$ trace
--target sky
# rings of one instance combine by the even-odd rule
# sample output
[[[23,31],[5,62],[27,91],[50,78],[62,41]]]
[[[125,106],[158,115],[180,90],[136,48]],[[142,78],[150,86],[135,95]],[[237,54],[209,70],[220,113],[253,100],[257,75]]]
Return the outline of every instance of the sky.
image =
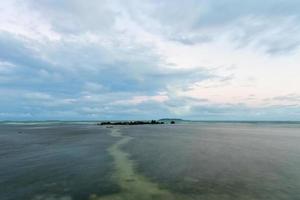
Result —
[[[11,0],[0,2],[0,120],[87,120],[180,118],[198,120],[300,120],[300,0],[294,0],[173,0],[87,0]]]

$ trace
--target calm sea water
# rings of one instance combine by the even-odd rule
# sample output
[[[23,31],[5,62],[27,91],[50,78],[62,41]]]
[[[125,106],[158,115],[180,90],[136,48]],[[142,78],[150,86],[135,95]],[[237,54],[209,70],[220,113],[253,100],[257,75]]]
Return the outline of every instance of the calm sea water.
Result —
[[[107,130],[91,125],[66,125],[44,124],[40,125],[36,124],[32,125],[0,125],[0,200],[7,200],[47,199],[76,199],[74,200],[88,199],[90,194],[105,194],[118,191],[118,186],[113,183],[110,177],[113,170],[112,158],[106,153],[106,149],[116,141],[107,134]]]
[[[300,199],[300,124],[272,123],[196,123],[198,124],[140,126],[120,127],[120,131],[133,139],[122,148],[134,162],[136,171],[160,187],[180,196],[184,196],[189,199]],[[114,179],[114,158],[108,153],[107,149],[119,140],[109,135],[110,129],[89,124],[37,124],[28,125],[4,124],[0,125],[0,200],[70,199],[81,200],[89,199],[91,193],[101,197],[110,194],[116,194],[120,192],[120,187]]]

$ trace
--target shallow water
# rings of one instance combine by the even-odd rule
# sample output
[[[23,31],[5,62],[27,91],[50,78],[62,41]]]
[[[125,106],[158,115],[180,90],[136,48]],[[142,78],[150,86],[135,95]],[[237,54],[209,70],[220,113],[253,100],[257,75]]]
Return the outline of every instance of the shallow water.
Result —
[[[285,125],[271,124],[232,124],[206,123],[194,125],[182,125],[154,127],[131,127],[122,131],[134,139],[125,149],[138,164],[137,168],[139,173],[143,174],[154,182],[159,182],[162,187],[171,191],[194,197],[198,199],[300,199],[300,131],[299,126],[284,124]]]
[[[6,126],[2,125],[0,131],[0,200],[51,199],[73,199],[75,200],[88,199],[91,194],[108,194],[118,191],[119,187],[111,181],[111,176],[113,172],[113,164],[112,159],[106,152],[108,147],[114,143],[115,139],[109,136],[107,130],[96,126],[82,125],[42,125]]]
[[[199,123],[183,125],[162,125],[119,127],[111,129],[89,124],[66,124],[0,125],[0,200],[6,200],[71,199],[80,200],[149,199],[276,199],[300,199],[300,126],[296,124],[224,123]]]

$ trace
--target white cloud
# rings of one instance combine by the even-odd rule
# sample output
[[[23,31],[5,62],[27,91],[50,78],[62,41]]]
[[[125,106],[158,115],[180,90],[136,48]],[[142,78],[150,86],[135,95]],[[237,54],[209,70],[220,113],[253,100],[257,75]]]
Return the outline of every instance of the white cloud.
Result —
[[[293,0],[283,1],[241,1],[233,0],[228,1],[190,0],[185,2],[179,1],[102,1],[85,2],[80,0],[70,1],[22,1],[16,0],[0,2],[0,92],[7,95],[0,100],[3,113],[18,113],[30,113],[30,117],[52,117],[59,113],[68,113],[63,116],[69,118],[73,115],[78,118],[117,117],[119,113],[124,118],[166,116],[174,115],[195,118],[204,116],[217,119],[243,116],[248,114],[254,119],[258,118],[277,117],[291,116],[291,109],[297,110],[300,80],[297,76],[300,72],[298,65],[300,61],[300,42],[299,3]],[[279,97],[288,94],[294,94],[284,100]],[[15,93],[20,93],[21,102]],[[279,109],[279,104],[285,108]]]

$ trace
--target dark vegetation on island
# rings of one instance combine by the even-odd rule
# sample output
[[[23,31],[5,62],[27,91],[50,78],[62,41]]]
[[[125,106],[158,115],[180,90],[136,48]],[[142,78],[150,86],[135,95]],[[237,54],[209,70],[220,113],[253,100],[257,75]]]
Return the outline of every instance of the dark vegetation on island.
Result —
[[[150,120],[152,121],[123,121],[113,122],[109,121],[101,122],[97,123],[97,125],[142,125],[153,124],[151,125],[158,124],[165,124],[165,122],[158,120],[159,121],[155,120]],[[175,124],[175,121],[171,121],[170,124]]]

